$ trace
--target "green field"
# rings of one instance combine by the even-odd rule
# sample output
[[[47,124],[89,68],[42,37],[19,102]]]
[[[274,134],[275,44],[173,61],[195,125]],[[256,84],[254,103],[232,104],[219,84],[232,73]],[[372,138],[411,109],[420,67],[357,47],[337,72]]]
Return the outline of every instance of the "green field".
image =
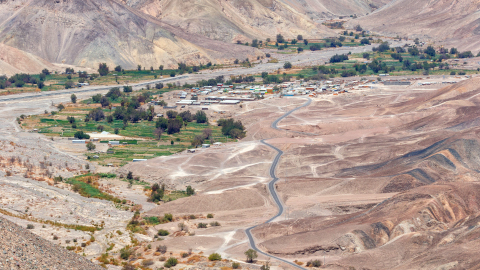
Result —
[[[226,142],[230,140],[221,133],[221,127],[211,125],[204,123],[189,122],[186,127],[183,127],[179,133],[171,134],[163,133],[160,140],[156,139],[154,135],[156,120],[150,121],[144,120],[134,123],[129,123],[125,128],[123,121],[117,120],[108,123],[105,119],[97,122],[93,121],[85,122],[83,120],[89,111],[97,107],[90,105],[83,105],[79,108],[75,107],[67,107],[54,115],[50,114],[46,115],[45,114],[30,117],[21,125],[25,128],[30,129],[38,128],[38,132],[50,137],[73,137],[76,131],[82,131],[89,134],[95,132],[100,133],[99,126],[103,126],[103,130],[114,134],[116,129],[118,129],[118,135],[130,138],[120,141],[121,145],[115,146],[110,149],[113,153],[100,153],[96,154],[86,151],[86,155],[90,160],[95,161],[102,165],[112,164],[122,166],[135,159],[149,159],[160,156],[167,156],[192,148],[191,143],[196,135],[202,134],[204,129],[212,129],[212,137],[215,142]],[[71,116],[75,117],[75,129],[66,118]],[[106,116],[111,113],[109,109],[103,109]],[[105,139],[99,143],[109,143]],[[205,143],[213,143],[213,141],[206,140]],[[91,139],[96,138],[93,134]]]

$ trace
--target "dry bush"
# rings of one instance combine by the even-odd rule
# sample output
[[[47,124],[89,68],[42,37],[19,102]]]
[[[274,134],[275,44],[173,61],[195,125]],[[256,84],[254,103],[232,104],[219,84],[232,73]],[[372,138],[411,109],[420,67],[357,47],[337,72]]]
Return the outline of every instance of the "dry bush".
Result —
[[[143,260],[142,262],[142,266],[146,267],[149,266],[153,265],[154,263],[155,262],[151,259],[146,259],[148,260]]]

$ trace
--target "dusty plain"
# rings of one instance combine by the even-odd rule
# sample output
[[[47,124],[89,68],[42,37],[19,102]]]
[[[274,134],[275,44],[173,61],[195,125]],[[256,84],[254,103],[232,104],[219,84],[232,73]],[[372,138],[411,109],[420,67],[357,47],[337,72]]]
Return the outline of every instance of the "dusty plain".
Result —
[[[200,257],[216,252],[226,259],[242,262],[242,267],[256,269],[269,260],[273,268],[291,269],[289,264],[261,255],[256,263],[246,265],[244,253],[250,247],[245,229],[258,225],[252,232],[257,248],[269,254],[304,266],[307,261],[318,259],[325,262],[324,269],[386,269],[434,269],[441,266],[468,268],[480,263],[467,251],[476,246],[476,221],[480,204],[476,194],[479,165],[478,123],[477,114],[480,100],[479,79],[462,76],[420,76],[409,86],[387,86],[381,83],[371,83],[364,87],[349,87],[347,93],[335,95],[328,93],[309,98],[305,96],[290,97],[268,96],[264,99],[233,106],[217,104],[209,113],[214,121],[214,112],[241,120],[247,128],[247,137],[238,142],[232,142],[191,153],[184,152],[115,168],[106,168],[87,161],[80,150],[57,138],[52,139],[21,129],[14,119],[22,114],[38,114],[69,98],[69,94],[38,97],[19,101],[7,100],[0,103],[1,119],[2,168],[0,196],[1,216],[22,226],[35,225],[30,231],[56,244],[66,247],[74,246],[77,253],[95,262],[107,251],[112,258],[118,258],[121,249],[135,244],[135,264],[152,259],[156,268],[163,267],[162,256],[155,251],[158,246],[165,245],[171,257],[191,250],[192,257],[182,260],[176,268],[219,267],[229,266],[224,262],[212,265]],[[137,206],[143,217],[162,217],[167,213],[173,213],[174,222],[144,226],[145,232],[132,232],[125,229],[135,213],[109,201],[82,197],[64,183],[53,184],[50,177],[58,174],[68,177],[86,172],[87,163],[90,171],[111,172],[121,175],[130,171],[148,184],[161,183],[172,189],[183,190],[188,186],[195,187],[196,195],[166,203],[154,204],[147,201],[147,194],[141,184],[128,188],[128,183],[117,178],[99,180],[101,190]],[[270,144],[283,152],[275,171],[278,180],[275,187],[285,211],[271,223],[264,223],[279,212],[267,184],[272,180],[269,172],[277,152],[263,142]],[[90,232],[63,226],[63,225],[101,226],[101,230]],[[286,113],[311,100],[310,104],[295,111],[272,128],[272,123]],[[155,238],[159,229],[170,231],[170,236]],[[221,225],[199,228],[199,223],[211,224],[217,222]],[[94,93],[79,93],[79,98],[86,98]],[[460,254],[450,252],[458,249],[468,250]],[[108,269],[122,269],[109,263]],[[432,249],[445,256],[435,257]],[[391,256],[392,260],[382,260],[386,256]]]

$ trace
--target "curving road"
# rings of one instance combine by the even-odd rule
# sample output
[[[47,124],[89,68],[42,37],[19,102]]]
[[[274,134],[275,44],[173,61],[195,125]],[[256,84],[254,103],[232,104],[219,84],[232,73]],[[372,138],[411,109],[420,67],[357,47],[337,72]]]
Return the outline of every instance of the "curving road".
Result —
[[[261,144],[262,143],[278,152],[274,159],[270,168],[270,175],[272,179],[269,183],[268,186],[271,195],[278,207],[278,213],[274,216],[265,222],[264,224],[272,222],[276,218],[281,216],[284,212],[284,207],[282,202],[279,198],[275,188],[275,183],[279,180],[275,173],[279,161],[281,157],[284,153],[283,151],[265,142],[265,140],[261,140]],[[306,270],[306,268],[300,266],[294,263],[278,257],[269,254],[262,251],[256,247],[255,241],[250,231],[260,225],[255,225],[245,230],[246,234],[249,239],[250,246],[259,253],[271,258],[275,259],[288,264],[294,267],[299,269]],[[271,127],[278,130],[283,130],[276,125],[281,121],[292,113],[300,109],[310,105],[312,100],[307,97],[308,101],[302,105],[286,113],[272,123]]]

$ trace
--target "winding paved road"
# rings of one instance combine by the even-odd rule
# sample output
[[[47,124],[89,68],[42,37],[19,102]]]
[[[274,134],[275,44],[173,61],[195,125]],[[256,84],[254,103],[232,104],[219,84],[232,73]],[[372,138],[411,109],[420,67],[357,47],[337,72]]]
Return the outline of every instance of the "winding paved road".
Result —
[[[261,140],[261,144],[262,143],[278,152],[274,159],[270,168],[270,175],[272,179],[269,183],[268,186],[271,195],[278,207],[278,213],[274,216],[265,222],[264,224],[272,222],[275,219],[281,216],[284,212],[284,207],[282,202],[278,196],[275,187],[276,182],[279,180],[275,173],[279,161],[281,157],[284,153],[283,151],[265,142],[265,140]],[[256,247],[255,241],[250,231],[260,225],[256,225],[247,229],[245,231],[249,239],[250,246],[259,253],[271,258],[275,259],[288,264],[296,268],[304,270],[307,269],[294,263],[278,257],[269,254],[262,251]],[[310,105],[312,100],[310,98],[306,98],[309,100],[306,103],[286,113],[272,123],[271,127],[278,130],[283,130],[276,125],[281,121],[292,113],[300,109]]]

